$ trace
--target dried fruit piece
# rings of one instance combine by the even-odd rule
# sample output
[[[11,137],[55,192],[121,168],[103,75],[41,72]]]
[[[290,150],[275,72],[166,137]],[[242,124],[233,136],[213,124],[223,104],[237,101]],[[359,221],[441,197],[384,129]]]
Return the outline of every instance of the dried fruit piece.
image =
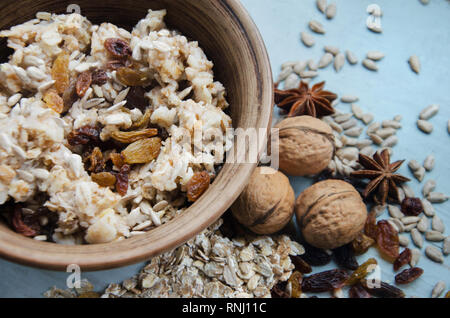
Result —
[[[104,45],[107,51],[113,56],[120,59],[125,58],[126,58],[132,55],[132,51],[129,45],[129,43],[119,38],[110,38],[106,40],[105,41]]]
[[[116,70],[122,67],[127,67],[129,63],[128,64],[126,60],[112,60],[107,62],[106,67],[109,70]]]
[[[312,266],[322,266],[327,264],[330,263],[332,258],[330,254],[328,254],[325,250],[317,248],[305,242],[301,244],[304,246],[305,252],[304,254],[300,256],[305,261]]]
[[[67,137],[69,145],[74,146],[81,145],[85,145],[89,143],[96,144],[100,143],[100,129],[94,126],[90,125],[86,125],[69,133],[68,137]]]
[[[372,258],[370,258],[356,269],[351,275],[349,279],[347,280],[346,285],[353,285],[357,283],[363,279],[376,268],[377,263],[376,259]]]
[[[405,215],[412,216],[417,216],[421,214],[423,210],[423,207],[421,199],[417,198],[406,197],[402,202],[401,205],[401,210]]]
[[[97,69],[92,72],[92,84],[101,86],[107,83],[108,79],[107,73],[103,70],[101,69]]]
[[[408,284],[414,281],[418,278],[424,273],[423,269],[416,267],[412,267],[414,268],[406,269],[400,273],[395,276],[395,282],[398,284]]]
[[[186,186],[187,190],[187,197],[189,202],[193,202],[197,201],[200,196],[207,190],[209,186],[211,181],[210,176],[206,171],[201,171],[203,172],[198,172],[194,174],[194,175],[189,181]]]
[[[128,190],[128,183],[129,179],[130,167],[129,165],[123,165],[120,171],[117,175],[116,190],[119,194],[123,196],[127,194]]]
[[[377,239],[376,239],[378,247],[380,251],[388,260],[392,262],[398,257],[399,253],[399,240],[398,233],[389,222],[385,220],[382,220],[377,223]]]
[[[134,130],[145,128],[149,125],[152,113],[153,113],[153,110],[151,108],[147,108],[143,116],[136,122],[132,125],[131,129],[136,129]]]
[[[295,270],[300,272],[304,274],[311,273],[312,271],[312,269],[310,265],[304,260],[299,256],[290,256],[291,261],[295,267]]]
[[[291,283],[291,289],[292,287],[291,296],[293,298],[300,298],[300,297],[302,293],[302,284],[303,276],[300,272],[296,271],[294,272],[293,272],[288,281],[289,282]]]
[[[349,297],[352,298],[371,298],[371,295],[364,289],[360,283],[357,283],[350,288],[349,293]]]
[[[112,132],[111,137],[115,140],[124,143],[132,143],[142,139],[153,137],[157,135],[158,135],[158,130],[154,128],[150,129],[147,129],[139,131],[134,131],[126,132],[116,131]]]
[[[43,97],[44,102],[46,103],[46,107],[50,108],[51,109],[57,113],[60,114],[63,112],[64,108],[64,103],[63,99],[59,96],[56,90],[52,89],[51,89],[47,91]]]
[[[364,232],[368,237],[373,239],[376,240],[377,238],[377,230],[376,213],[374,212],[370,212],[367,217],[365,226],[364,231]]]
[[[69,60],[70,56],[69,56],[68,52],[64,51],[58,55],[53,64],[51,73],[52,77],[55,82],[54,86],[59,94],[63,94],[68,87],[70,83],[69,78]]]
[[[148,75],[146,73],[126,67],[120,67],[116,72],[117,79],[122,83],[126,85],[127,86],[146,86],[150,83],[150,79]]]
[[[103,159],[103,155],[100,149],[101,148],[95,147],[92,152],[85,160],[85,162],[91,163],[89,167],[87,167],[87,170],[94,173],[99,173],[103,171],[105,167],[105,162]]]
[[[76,85],[76,90],[77,94],[79,97],[83,97],[91,85],[92,83],[92,74],[89,70],[80,74],[78,77]]]
[[[287,285],[287,284],[286,280],[285,282],[280,281],[272,288],[271,293],[272,298],[290,298],[290,296],[286,289]]]
[[[70,83],[66,90],[64,91],[63,96],[64,109],[63,112],[65,112],[69,110],[76,101],[77,101],[78,97],[76,89],[76,84],[77,82],[74,78]]]
[[[99,173],[95,173],[91,175],[92,181],[96,182],[99,185],[103,187],[113,187],[116,183],[116,176],[109,172],[101,172]]]
[[[146,109],[149,104],[149,103],[146,97],[145,98],[146,91],[143,87],[139,86],[134,86],[132,87],[131,87],[126,97],[127,103],[125,106],[130,109],[134,109],[137,108],[143,111]]]
[[[139,164],[148,163],[152,161],[157,158],[160,152],[161,145],[161,139],[157,137],[152,138],[142,139],[129,145],[126,149],[122,151],[122,155],[126,164]]]
[[[113,165],[119,169],[121,169],[124,164],[125,164],[123,156],[119,153],[113,152],[114,153],[110,153],[109,158],[112,161]]]
[[[345,270],[335,269],[333,270],[325,271],[320,273],[309,276],[304,278],[302,284],[302,288],[303,292],[322,292],[331,291],[343,287],[345,283],[348,278],[348,274]]]
[[[352,242],[352,247],[355,254],[356,255],[361,255],[367,252],[369,248],[375,244],[375,240],[369,237],[363,233],[360,233]]]
[[[24,218],[22,208],[20,205],[15,205],[13,215],[11,222],[12,228],[13,226],[14,231],[27,237],[32,237],[37,235],[38,233],[38,229],[33,226],[28,225],[24,222]]]
[[[405,248],[395,261],[393,265],[394,271],[398,271],[399,269],[405,265],[410,263],[412,257],[412,253],[410,249],[409,248]]]
[[[361,283],[362,287],[368,292],[372,295],[383,298],[404,298],[405,296],[404,292],[398,288],[394,286],[388,284],[384,282],[367,280],[362,280]]]
[[[341,247],[337,248],[333,250],[333,254],[338,265],[346,269],[352,270],[356,270],[359,266],[354,254],[351,244],[348,244]]]

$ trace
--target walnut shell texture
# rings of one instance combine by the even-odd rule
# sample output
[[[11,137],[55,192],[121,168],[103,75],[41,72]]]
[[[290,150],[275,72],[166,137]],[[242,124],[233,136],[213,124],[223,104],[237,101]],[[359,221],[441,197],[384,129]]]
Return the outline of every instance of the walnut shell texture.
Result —
[[[277,124],[274,128],[279,128],[279,136],[280,140],[279,147],[279,160],[280,170],[289,175],[296,176],[301,176],[317,174],[327,168],[335,153],[334,138],[331,127],[321,120],[310,116],[299,116],[285,119]]]
[[[231,207],[232,212],[237,221],[248,228],[255,233],[260,234],[272,234],[277,232],[283,228],[292,218],[294,212],[295,195],[287,177],[282,173],[268,167],[258,167],[252,175],[248,184],[239,197]]]
[[[344,245],[352,241],[362,230],[366,221],[367,215],[367,209],[360,195],[352,185],[346,182],[338,180],[326,180],[315,184],[304,191],[296,200],[295,210],[297,222],[304,238],[308,243],[316,247],[324,249],[333,249]]]

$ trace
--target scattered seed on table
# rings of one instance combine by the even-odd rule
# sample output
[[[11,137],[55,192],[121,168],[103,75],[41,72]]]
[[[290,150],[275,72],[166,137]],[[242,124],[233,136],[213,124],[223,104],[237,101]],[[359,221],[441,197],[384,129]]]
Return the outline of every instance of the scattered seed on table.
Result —
[[[414,227],[411,231],[411,237],[413,242],[418,248],[422,248],[423,244],[423,238],[421,233],[415,228]]]
[[[335,122],[331,122],[330,124],[329,122],[330,127],[335,131],[339,133],[342,133],[344,129],[337,123]],[[340,141],[339,139],[335,139],[335,140],[339,140]]]
[[[287,67],[285,68],[281,71],[281,72],[278,77],[277,82],[281,82],[285,80],[291,73],[292,75],[293,70],[292,67]]]
[[[298,61],[287,61],[289,62],[284,62],[281,66],[281,68],[282,70],[286,68],[293,68],[296,63],[298,63]]]
[[[356,146],[360,149],[362,149],[368,146],[370,146],[374,143],[369,139],[358,139]]]
[[[404,232],[403,227],[398,225],[399,224],[394,221],[398,219],[391,219],[393,218],[387,220],[387,221],[397,233],[401,233]]]
[[[307,47],[311,47],[315,44],[315,40],[314,37],[310,34],[306,32],[301,32],[301,39],[305,46],[306,45]]]
[[[419,75],[421,67],[420,61],[418,57],[419,56],[413,55],[409,58],[409,61],[408,61],[412,70]]]
[[[432,220],[432,229],[441,233],[444,233],[445,231],[445,226],[442,220],[439,216],[435,215]]]
[[[383,141],[383,139],[381,137],[374,133],[369,133],[368,135],[373,142],[378,145],[381,145]]]
[[[363,110],[357,105],[355,104],[351,104],[351,108],[352,112],[356,118],[361,119],[364,114]]]
[[[442,252],[437,247],[430,245],[426,247],[425,252],[426,256],[431,260],[438,263],[443,263],[444,259]]]
[[[405,247],[409,245],[410,243],[410,239],[405,235],[399,235],[399,241],[400,245]]]
[[[378,67],[376,63],[373,61],[368,59],[364,59],[362,63],[364,67],[368,69],[369,70],[374,71],[378,71]]]
[[[430,201],[429,201],[426,199],[422,199],[422,205],[424,210],[424,214],[429,217],[433,217],[435,214],[434,208]]]
[[[444,255],[446,255],[450,254],[450,236],[447,236],[444,241],[443,246],[443,251]]]
[[[375,150],[372,146],[368,146],[361,149],[360,153],[367,156],[373,156],[374,152],[375,154]]]
[[[326,9],[325,12],[325,16],[326,14],[327,19],[332,19],[336,16],[337,10],[337,8],[336,3],[332,2],[334,3],[329,4]]]
[[[319,61],[318,66],[320,68],[324,68],[331,64],[333,61],[333,56],[332,54],[327,52],[327,53],[324,54]]]
[[[421,111],[419,118],[423,120],[427,120],[431,118],[437,114],[439,110],[440,106],[436,104],[431,104],[433,105],[430,105]]]
[[[363,128],[359,127],[354,127],[347,130],[344,130],[344,134],[347,136],[352,137],[358,137],[362,134],[363,130]]]
[[[343,53],[339,53],[335,56],[334,63],[334,68],[336,72],[339,72],[341,70],[345,63],[345,55]]]
[[[398,129],[402,128],[402,124],[400,122],[393,120],[384,120],[382,123],[382,127],[385,128],[391,128]]]
[[[351,119],[341,124],[341,127],[345,130],[352,128],[358,125],[358,122],[355,118],[351,118]]]
[[[425,239],[428,241],[436,242],[440,242],[444,240],[445,238],[445,237],[441,232],[435,231],[427,231],[425,234]]]
[[[298,75],[294,73],[292,73],[285,79],[284,84],[284,90],[286,90],[293,89],[298,87],[300,83],[300,79]]]
[[[309,28],[314,32],[320,34],[325,34],[325,29],[323,25],[319,22],[315,20],[311,20],[309,23]]]
[[[301,72],[300,75],[301,78],[313,78],[318,76],[318,72],[314,71],[303,71],[305,72]]]
[[[424,161],[424,168],[428,171],[432,171],[435,165],[435,156],[432,154],[428,155]]]
[[[322,12],[323,13],[325,13],[325,11],[327,7],[327,0],[316,0],[316,3],[318,10]]]
[[[339,123],[340,124],[348,120],[353,117],[353,115],[349,113],[347,114],[340,114],[335,117],[334,118],[335,122]]]
[[[353,103],[359,101],[359,98],[357,96],[351,95],[343,95],[341,98],[341,102],[346,103]]]
[[[340,49],[339,48],[335,46],[330,46],[328,45],[324,47],[324,51],[333,55],[334,56],[335,56],[340,53]]]
[[[404,191],[406,196],[409,197],[415,197],[415,193],[413,189],[408,185],[407,184],[403,184],[402,187]]]
[[[367,134],[371,133],[375,133],[381,126],[381,124],[377,122],[375,122],[371,124],[367,127]]]
[[[385,140],[382,142],[381,147],[394,147],[398,142],[399,141],[397,136],[394,135],[389,137]]]
[[[366,125],[370,124],[374,119],[374,115],[370,113],[367,113],[363,115],[362,118],[363,123]]]
[[[445,194],[437,192],[430,192],[427,197],[427,201],[428,200],[432,203],[442,203],[447,201],[448,200],[448,196],[445,195]]]
[[[402,115],[396,115],[394,118],[394,120],[398,122],[402,121],[403,117]]]
[[[413,172],[414,177],[420,182],[422,182],[425,176],[426,171],[424,167],[421,166],[421,167]]]
[[[318,64],[312,59],[311,59],[307,61],[307,64],[310,71],[317,71],[318,67]]]
[[[356,55],[352,52],[348,50],[347,49],[346,54],[347,62],[348,60],[349,64],[354,65],[358,63],[359,61]]]
[[[369,51],[367,54],[367,58],[374,61],[378,61],[384,58],[385,56],[385,54],[379,51]]]
[[[398,197],[400,202],[404,202],[403,201],[406,197],[405,193],[401,187],[397,187],[397,191]]]
[[[433,125],[429,122],[424,120],[418,120],[417,123],[418,128],[423,132],[428,134],[432,133],[433,129],[434,129]]]
[[[421,168],[421,166],[418,161],[414,160],[410,160],[408,163],[408,166],[412,172],[416,171]]]
[[[379,136],[384,139],[390,137],[396,133],[396,130],[393,128],[382,128],[378,130],[377,129],[376,134]]]
[[[301,75],[299,74],[305,70],[307,66],[307,62],[305,61],[298,61],[293,67],[293,71],[299,75]]]
[[[405,217],[401,218],[401,220],[404,225],[408,225],[418,223],[420,220],[420,218],[415,216],[407,216],[409,217]]]
[[[429,226],[429,222],[427,217],[424,215],[423,215],[418,223],[416,228],[421,232],[424,233],[428,230]]]
[[[412,257],[411,256],[410,266],[414,267],[415,266],[417,265],[420,259],[421,255],[421,251],[419,249],[415,248],[414,247],[411,251]]]
[[[389,214],[392,218],[401,219],[405,217],[405,216],[397,206],[393,205],[388,205],[388,210]]]
[[[440,281],[438,282],[437,282],[432,291],[431,297],[433,298],[437,298],[441,296],[444,291],[446,287],[446,285],[444,281]]]

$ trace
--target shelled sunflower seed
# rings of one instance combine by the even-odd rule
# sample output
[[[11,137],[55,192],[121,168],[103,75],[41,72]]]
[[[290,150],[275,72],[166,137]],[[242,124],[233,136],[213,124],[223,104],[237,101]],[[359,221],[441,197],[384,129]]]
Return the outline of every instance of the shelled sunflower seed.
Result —
[[[429,154],[424,161],[424,168],[428,171],[432,171],[435,165],[435,156],[433,154]]]
[[[292,66],[288,66],[284,68],[283,68],[279,75],[277,79],[277,82],[283,82],[291,73],[292,75],[293,70]]]
[[[447,201],[448,200],[448,196],[443,193],[437,192],[430,192],[427,197],[427,200],[431,202],[432,203],[442,203]]]
[[[382,127],[385,128],[389,128],[400,129],[402,128],[402,124],[398,121],[394,120],[383,120],[382,123]]]
[[[327,7],[327,0],[316,0],[316,5],[320,12],[325,13],[325,11]]]
[[[369,59],[364,59],[362,62],[363,66],[367,69],[373,71],[378,71],[378,67],[377,64],[373,61]]]
[[[375,4],[368,5],[366,12],[376,17],[381,17],[383,14],[381,9],[379,5]]]
[[[450,254],[450,236],[447,236],[444,241],[443,246],[443,254],[446,255]]]
[[[351,106],[351,108],[352,112],[357,119],[361,119],[364,114],[363,110],[357,105],[352,103]]]
[[[432,220],[432,229],[435,231],[439,231],[437,232],[444,233],[445,231],[445,226],[442,220],[439,216],[435,215]]]
[[[337,8],[336,3],[333,2],[326,7],[325,14],[327,18],[328,19],[332,19],[336,16],[337,10]]]
[[[401,246],[406,247],[410,244],[410,239],[405,235],[399,235],[399,242]]]
[[[367,113],[363,115],[362,118],[363,123],[366,125],[370,124],[374,119],[374,115],[370,113]]]
[[[369,51],[366,56],[367,56],[367,58],[374,61],[378,61],[384,58],[385,56],[385,54],[379,51]]]
[[[424,215],[423,215],[418,223],[416,228],[421,232],[424,233],[428,230],[429,226],[429,222],[428,218]]]
[[[323,25],[319,22],[315,20],[311,20],[308,25],[311,30],[316,33],[321,34],[325,34],[325,29]]]
[[[333,56],[332,54],[327,52],[327,53],[324,54],[319,61],[318,67],[320,68],[324,68],[330,65],[333,61]]]
[[[359,61],[358,57],[351,51],[350,50],[346,50],[346,54],[347,62],[348,60],[349,64],[354,65],[358,63]]]
[[[406,226],[407,225],[413,224],[417,224],[420,220],[420,218],[415,216],[409,216],[401,218],[402,223]]]
[[[308,69],[311,71],[317,71],[318,67],[318,65],[313,59],[309,59],[307,62]]]
[[[354,127],[347,130],[344,130],[344,134],[347,136],[352,137],[358,137],[362,134],[363,130],[363,128],[359,127]]]
[[[421,166],[418,161],[414,160],[410,160],[408,163],[408,166],[412,172],[414,172],[420,169],[421,167]]]
[[[425,176],[426,171],[424,167],[421,166],[421,167],[413,172],[414,177],[420,182],[422,182]]]
[[[440,242],[444,240],[445,238],[445,237],[441,232],[435,231],[427,231],[425,234],[425,238],[427,241],[436,242]]]
[[[435,211],[433,206],[430,201],[429,201],[426,199],[422,199],[422,205],[424,210],[424,214],[429,217],[433,217],[435,215]]]
[[[345,55],[343,53],[339,53],[335,56],[334,63],[334,68],[336,72],[339,72],[341,70],[345,63]]]
[[[419,74],[421,69],[421,65],[418,56],[414,55],[412,55],[409,59],[408,61],[411,69],[412,70],[417,74]]]
[[[284,89],[286,90],[293,89],[298,87],[300,83],[300,79],[298,75],[294,73],[292,73],[285,79],[284,84]]]
[[[368,135],[373,142],[378,145],[381,145],[383,143],[383,139],[381,137],[374,133],[369,133]]]
[[[341,102],[346,103],[353,103],[359,101],[359,98],[357,96],[351,95],[343,95],[341,98]]]
[[[405,217],[405,215],[401,212],[400,208],[394,205],[388,205],[388,210],[389,214],[392,218],[401,219]]]
[[[423,239],[422,234],[415,228],[411,230],[411,237],[414,244],[415,245],[419,248],[422,248],[424,240],[423,242]]]
[[[318,72],[314,71],[304,71],[300,73],[300,77],[303,79],[307,79],[314,78],[318,76]]]
[[[428,120],[433,117],[439,112],[440,106],[436,104],[432,104],[427,107],[420,112],[419,118],[423,120]]]
[[[405,231],[404,229],[404,225],[397,219],[391,218],[387,220],[390,225],[399,233],[401,233]]]
[[[293,70],[296,74],[300,75],[301,73],[302,72],[306,70],[307,66],[307,62],[305,61],[297,61],[293,66]]]
[[[324,46],[324,51],[327,53],[329,53],[333,55],[334,56],[335,56],[340,53],[340,49],[339,48],[335,46],[331,46],[327,45],[328,46]]]
[[[310,34],[308,33],[303,31],[302,33],[301,31],[301,39],[304,45],[308,47],[310,47],[314,46],[315,42],[315,41],[314,37]]]
[[[438,282],[437,282],[432,291],[431,297],[433,298],[437,298],[441,296],[444,291],[446,287],[446,285],[444,281],[440,281]]]
[[[396,133],[396,129],[392,128],[381,128],[376,131],[376,134],[383,139],[385,139],[392,136]]]
[[[432,124],[429,122],[425,120],[418,120],[417,122],[417,126],[421,131],[425,133],[430,134],[432,133],[434,128]]]
[[[444,259],[443,255],[441,251],[441,250],[434,246],[430,245],[426,247],[425,251],[425,255],[431,260],[438,263],[443,263]]]
[[[410,263],[411,266],[414,267],[417,265],[420,259],[421,255],[421,251],[419,249],[415,248],[410,250],[412,255]]]
[[[354,118],[351,118],[351,119],[341,124],[341,127],[345,130],[347,130],[354,127],[358,125],[358,121]]]

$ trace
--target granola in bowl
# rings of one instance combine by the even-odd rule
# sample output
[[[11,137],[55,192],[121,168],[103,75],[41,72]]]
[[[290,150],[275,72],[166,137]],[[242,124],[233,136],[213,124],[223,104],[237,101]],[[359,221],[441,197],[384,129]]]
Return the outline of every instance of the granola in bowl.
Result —
[[[232,125],[231,118],[223,111],[228,107],[225,88],[220,82],[214,81],[213,66],[197,43],[189,40],[178,32],[167,29],[164,23],[165,10],[149,11],[148,15],[137,24],[131,32],[109,23],[95,25],[79,14],[61,15],[38,12],[36,19],[0,32],[0,37],[7,38],[9,47],[14,50],[8,62],[0,65],[0,203],[4,214],[15,231],[29,237],[63,244],[108,243],[141,234],[174,218],[206,190],[232,144],[232,136],[226,132]],[[212,138],[220,134],[222,139]]]

